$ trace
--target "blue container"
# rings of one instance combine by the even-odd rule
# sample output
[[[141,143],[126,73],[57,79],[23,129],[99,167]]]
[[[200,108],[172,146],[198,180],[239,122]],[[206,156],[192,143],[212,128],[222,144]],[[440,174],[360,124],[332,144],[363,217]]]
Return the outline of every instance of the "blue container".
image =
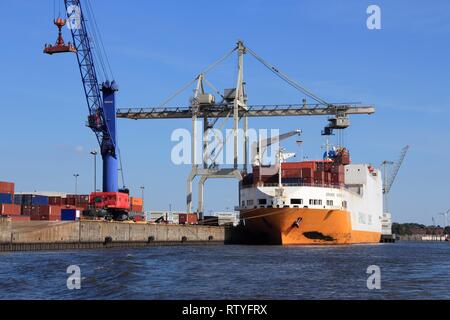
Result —
[[[77,210],[71,209],[62,209],[61,212],[61,221],[75,221],[77,218]]]
[[[22,205],[22,195],[15,195],[14,198],[14,204],[18,205]]]
[[[44,205],[48,205],[49,203],[48,198],[47,196],[37,195],[23,194],[25,195],[15,195],[14,199],[14,203],[19,205],[28,206],[36,205],[37,206]]]
[[[0,204],[13,204],[13,195],[11,194],[0,194]]]
[[[37,205],[35,206],[44,205],[48,205],[49,201],[47,196],[35,195],[32,198],[32,205]]]
[[[32,195],[15,195],[15,203],[18,204],[25,206],[31,206],[32,204]]]

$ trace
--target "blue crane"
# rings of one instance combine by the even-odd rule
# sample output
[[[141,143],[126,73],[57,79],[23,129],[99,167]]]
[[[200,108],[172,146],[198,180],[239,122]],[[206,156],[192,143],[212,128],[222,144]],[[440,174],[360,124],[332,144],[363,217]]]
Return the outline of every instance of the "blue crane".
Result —
[[[88,32],[86,20],[79,0],[64,0],[68,20],[64,20],[60,18],[55,19],[55,24],[59,29],[59,35],[56,45],[45,45],[44,53],[50,54],[72,52],[76,53],[79,68],[89,113],[87,125],[95,134],[99,144],[103,161],[103,193],[119,193],[119,199],[117,202],[125,203],[124,196],[128,199],[128,195],[120,194],[118,184],[118,173],[119,165],[117,142],[116,119],[116,95],[118,88],[116,82],[107,80],[100,84],[98,78],[94,60],[94,53],[91,38]],[[61,29],[67,22],[72,35],[73,43],[65,44],[61,34]],[[120,205],[116,204],[111,204],[111,208],[127,210],[126,205]],[[96,195],[102,197],[101,193]],[[102,202],[101,199],[97,202]]]

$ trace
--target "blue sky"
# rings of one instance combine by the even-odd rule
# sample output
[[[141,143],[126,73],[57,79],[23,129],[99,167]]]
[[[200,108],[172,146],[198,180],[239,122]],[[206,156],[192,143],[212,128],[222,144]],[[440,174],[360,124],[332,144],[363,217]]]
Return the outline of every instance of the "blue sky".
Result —
[[[344,135],[354,161],[378,165],[385,159],[395,160],[404,145],[411,144],[411,149],[392,190],[390,202],[395,221],[415,221],[430,224],[432,215],[450,208],[449,124],[449,89],[450,61],[448,57],[450,28],[450,2],[443,1],[250,1],[116,1],[96,0],[93,5],[114,74],[121,88],[118,98],[120,107],[155,106],[192,78],[202,69],[231,49],[241,38],[249,47],[327,101],[359,101],[377,106],[376,115],[352,117],[352,125]],[[0,26],[2,30],[1,73],[0,180],[16,181],[18,191],[47,190],[74,192],[74,172],[80,173],[80,191],[90,193],[93,177],[90,150],[97,147],[94,135],[84,126],[87,112],[75,57],[68,55],[50,57],[42,54],[43,43],[55,41],[56,29],[53,25],[53,0],[28,2],[0,0]],[[134,121],[119,119],[119,139],[124,162],[125,182],[136,193],[145,184],[147,206],[154,210],[185,209],[185,183],[190,167],[173,165],[170,159],[172,131],[177,128],[190,128],[190,120]],[[246,57],[247,90],[251,104],[290,103],[301,101],[302,96],[269,73],[251,57]],[[325,118],[251,119],[252,128],[280,128],[282,132],[300,128],[304,131],[304,152],[312,158],[319,157],[324,140],[319,133],[326,122]],[[206,196],[206,210],[224,210],[237,204],[237,185],[235,181],[209,181]],[[235,82],[235,60],[230,60],[211,75],[210,79],[218,88],[233,87]],[[370,31],[366,28],[366,7],[377,3],[382,9],[382,30]],[[188,105],[189,91],[173,102],[178,105]],[[290,151],[299,151],[293,141],[283,144]]]

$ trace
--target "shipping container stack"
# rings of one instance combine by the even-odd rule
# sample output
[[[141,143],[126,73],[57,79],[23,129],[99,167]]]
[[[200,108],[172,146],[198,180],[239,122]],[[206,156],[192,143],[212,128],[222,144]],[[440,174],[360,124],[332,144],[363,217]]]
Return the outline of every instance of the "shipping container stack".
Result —
[[[89,195],[67,195],[66,198],[62,198],[62,205],[68,207],[66,206],[70,206],[72,209],[83,210],[87,210],[89,205]]]
[[[62,221],[62,210],[74,210],[80,212],[88,208],[89,195],[69,195],[66,197],[52,196],[48,196],[36,194],[17,194],[13,196],[15,205],[21,208],[20,210],[22,217],[29,217],[29,220],[34,221]]]
[[[179,219],[179,224],[184,225],[191,225],[198,224],[198,218],[197,214],[191,214],[181,213],[178,215]]]
[[[342,186],[345,182],[345,165],[350,164],[350,156],[347,149],[340,149],[337,154],[336,158],[332,160],[311,161],[297,162],[290,162],[282,163],[282,183],[287,184],[312,185],[321,186]],[[275,184],[279,183],[278,174],[278,170],[277,166],[265,167],[253,166],[253,174],[245,176],[243,183],[244,185]]]
[[[144,211],[143,200],[142,198],[134,197],[130,197],[130,218],[135,222],[142,222],[146,220],[145,218]]]
[[[15,184],[10,182],[0,182],[0,216],[3,217],[9,218],[13,221],[29,221],[29,217],[25,216],[21,216],[21,206],[16,204],[14,200]]]
[[[143,200],[142,198],[132,197],[130,199],[130,208],[132,213],[144,213]]]

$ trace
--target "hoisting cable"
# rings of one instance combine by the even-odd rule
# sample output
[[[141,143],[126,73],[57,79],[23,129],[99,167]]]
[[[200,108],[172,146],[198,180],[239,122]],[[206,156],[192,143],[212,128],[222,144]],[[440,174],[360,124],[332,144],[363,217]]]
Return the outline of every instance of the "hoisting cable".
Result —
[[[217,88],[210,82],[205,78],[203,79],[206,85],[208,86],[217,94],[223,99],[225,99],[225,98]]]
[[[159,105],[159,109],[164,107],[176,97],[180,94],[186,90],[197,81],[200,77],[205,75],[213,69],[218,65],[224,61],[234,53],[237,49],[237,47],[234,48],[229,52],[221,58],[206,68],[194,79],[185,85],[183,86],[173,94],[170,96]]]
[[[118,152],[119,158],[120,169],[122,181],[123,189],[125,189],[126,184],[125,186],[124,173],[123,169],[122,158],[120,148],[118,148]]]
[[[159,106],[159,108],[163,108],[164,107],[171,101],[180,94],[186,90],[191,86],[198,80],[199,76],[197,77],[182,87],[173,94],[162,103]]]
[[[90,34],[88,36],[90,41],[89,42],[91,45],[91,51],[92,51],[97,63],[95,64],[100,65],[100,66],[102,73],[103,77],[102,81],[106,80],[107,76],[105,66],[102,58],[98,51],[97,49],[96,51],[97,39],[95,29],[91,22],[92,20],[91,13],[89,9],[89,6],[86,6],[86,10],[85,10],[87,18],[86,20],[85,20],[88,25],[89,23],[89,30],[91,30]]]
[[[95,26],[94,20],[95,20],[93,15],[91,6],[90,5],[90,1],[87,1],[86,12],[87,12],[88,20],[87,18],[90,28],[88,29],[92,30],[90,35],[88,36],[91,36],[93,41],[93,46],[98,47],[96,48],[91,48],[95,55],[96,59],[100,65],[101,69],[103,73],[103,79],[101,79],[105,81],[108,80],[108,75],[100,45],[100,42],[98,32]]]
[[[103,54],[102,54],[98,38],[98,34],[94,21],[95,19],[93,15],[93,11],[89,0],[86,0],[87,5],[86,7],[86,11],[88,16],[89,30],[91,30],[91,35],[94,41],[94,45],[97,49],[93,50],[95,54],[101,65],[102,70],[104,74],[105,80],[108,78],[103,58]]]
[[[266,61],[259,56],[252,50],[247,47],[246,46],[246,50],[261,63],[287,83],[307,96],[321,104],[321,105],[330,106],[330,104],[325,101],[314,94],[305,88],[300,84],[296,81],[292,79],[287,75]]]
[[[222,57],[220,59],[213,63],[202,71],[201,74],[205,75],[228,58],[239,48],[237,46],[234,48],[229,52]]]
[[[95,28],[101,47],[101,49],[104,55],[106,62],[108,68],[110,73],[111,79],[109,80],[114,80],[114,74],[112,70],[108,55],[107,54],[104,44],[101,32],[99,30],[98,23],[97,25],[97,20],[95,16],[95,12],[92,8],[91,1],[89,0],[87,1],[91,12],[91,14]]]

